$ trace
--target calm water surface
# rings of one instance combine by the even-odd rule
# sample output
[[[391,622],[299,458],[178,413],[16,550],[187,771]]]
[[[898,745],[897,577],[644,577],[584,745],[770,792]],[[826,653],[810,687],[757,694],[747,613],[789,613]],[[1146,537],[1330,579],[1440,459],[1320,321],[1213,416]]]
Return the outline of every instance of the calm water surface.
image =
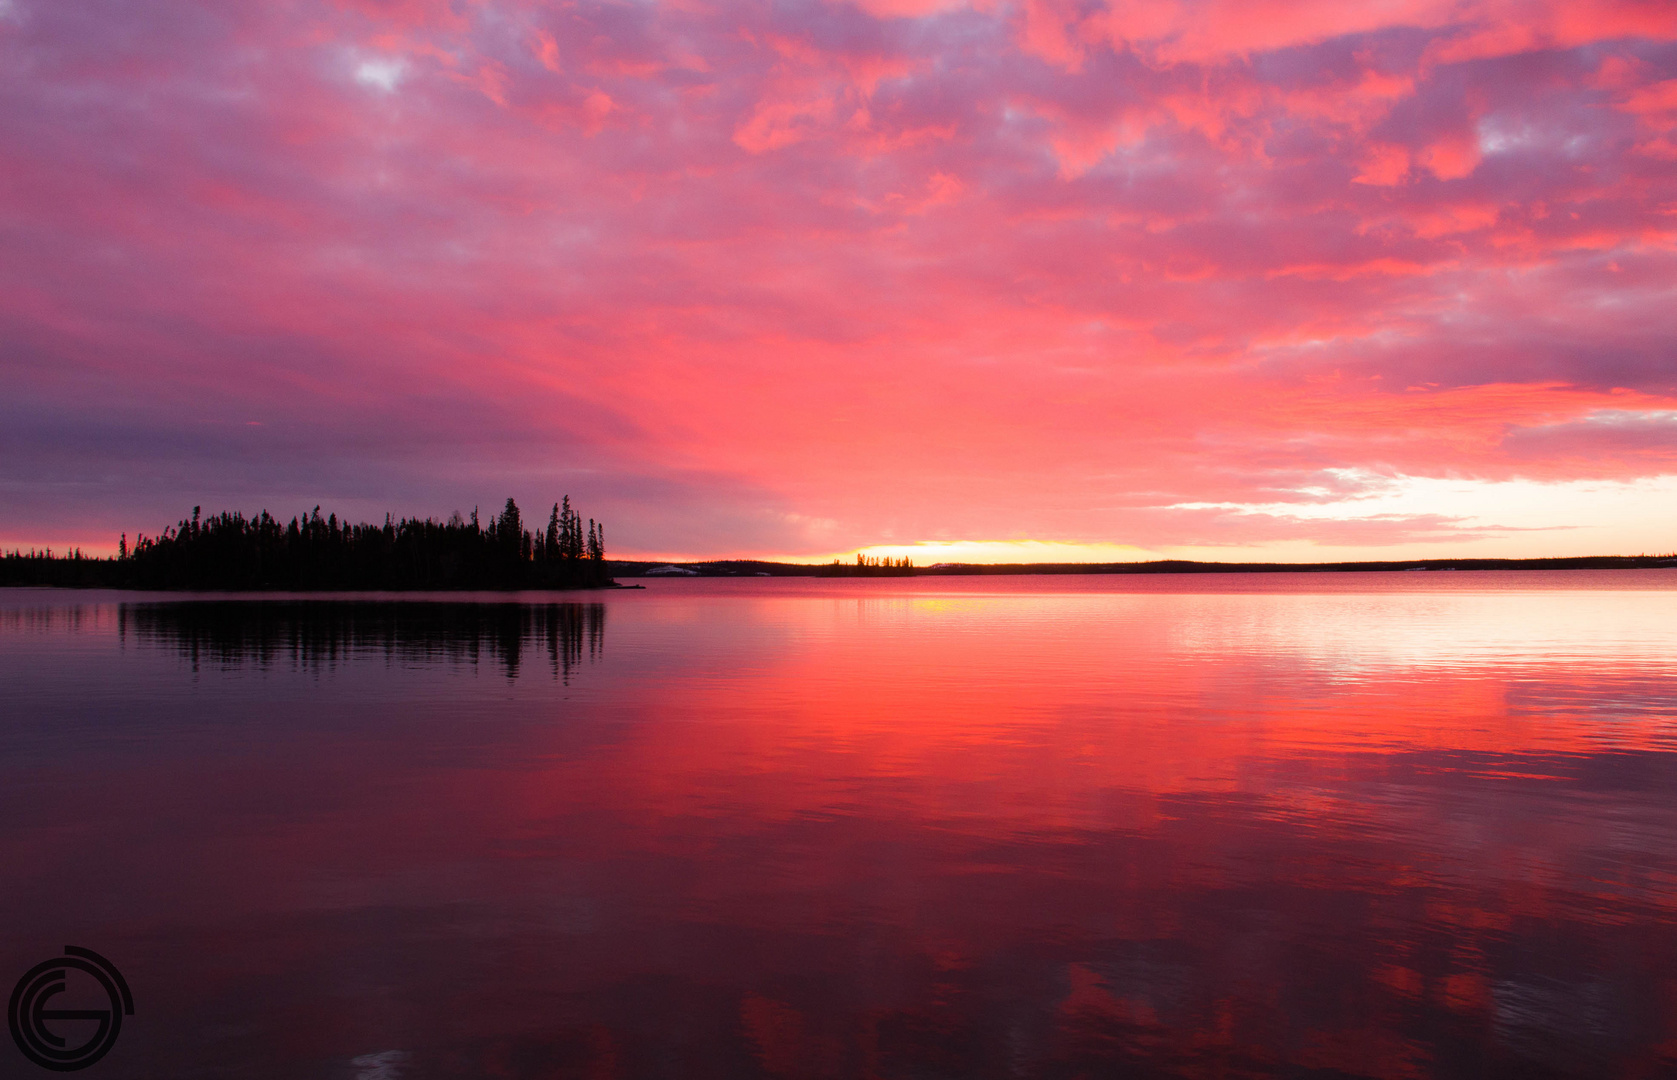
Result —
[[[0,593],[0,985],[73,943],[108,955],[132,984],[137,1011],[92,1077],[461,1077],[1648,1077],[1677,1075],[1677,571],[1110,578],[653,581],[643,593],[262,600],[15,590]],[[3,1043],[0,1074],[46,1076]]]

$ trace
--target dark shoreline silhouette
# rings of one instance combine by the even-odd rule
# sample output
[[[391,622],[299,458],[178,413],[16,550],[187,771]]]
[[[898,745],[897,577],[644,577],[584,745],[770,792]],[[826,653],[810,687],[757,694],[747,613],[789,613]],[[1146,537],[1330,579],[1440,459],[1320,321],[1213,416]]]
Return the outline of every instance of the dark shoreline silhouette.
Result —
[[[1326,563],[1226,563],[1165,560],[1142,563],[1096,564],[947,564],[922,567],[858,570],[844,563],[836,573],[831,564],[801,564],[746,560],[723,560],[681,563],[638,561],[603,561],[599,580],[575,581],[535,573],[522,584],[512,585],[483,581],[409,584],[374,582],[343,584],[156,584],[125,571],[119,559],[10,553],[0,557],[0,587],[42,586],[75,588],[202,589],[241,591],[426,591],[520,589],[627,588],[614,579],[662,576],[655,572],[672,564],[696,577],[912,577],[1100,575],[1154,575],[1314,573],[1495,570],[1516,571],[1603,569],[1677,569],[1677,556],[1597,556],[1520,559],[1444,559]]]
[[[514,500],[508,499],[501,514],[482,524],[475,508],[469,520],[456,513],[446,521],[413,518],[376,525],[340,522],[335,512],[322,519],[319,506],[284,525],[265,510],[249,519],[236,512],[204,517],[197,506],[190,517],[156,537],[139,536],[131,550],[125,533],[115,558],[89,558],[74,550],[66,555],[12,552],[0,557],[0,585],[244,591],[591,589],[616,587],[604,557],[603,525],[590,519],[586,526],[567,498],[555,504],[545,530],[529,531]]]
[[[857,556],[853,563],[806,564],[752,560],[710,560],[675,563],[604,558],[603,525],[590,519],[586,528],[567,497],[553,507],[546,530],[528,531],[512,498],[499,516],[481,525],[476,509],[469,518],[387,520],[382,526],[340,522],[334,513],[322,519],[317,508],[283,526],[265,511],[251,519],[230,512],[203,519],[198,511],[158,537],[140,537],[130,551],[124,534],[120,555],[113,558],[31,551],[0,554],[0,585],[165,590],[290,591],[414,591],[624,588],[615,577],[689,576],[710,577],[853,577],[1283,573],[1677,568],[1677,554],[1532,558],[1448,558],[1307,563],[1242,563],[1177,560],[1113,563],[914,564],[909,560]]]
[[[677,563],[638,561],[614,561],[609,564],[615,577],[661,576],[659,571],[672,567],[687,572],[684,576],[733,577],[933,576],[1122,575],[1233,573],[1317,573],[1399,571],[1618,569],[1677,568],[1677,554],[1668,555],[1594,556],[1517,559],[1479,558],[1362,561],[1330,563],[1236,563],[1165,560],[1129,563],[1039,563],[983,564],[950,563],[927,566],[780,563],[757,560],[715,560]]]

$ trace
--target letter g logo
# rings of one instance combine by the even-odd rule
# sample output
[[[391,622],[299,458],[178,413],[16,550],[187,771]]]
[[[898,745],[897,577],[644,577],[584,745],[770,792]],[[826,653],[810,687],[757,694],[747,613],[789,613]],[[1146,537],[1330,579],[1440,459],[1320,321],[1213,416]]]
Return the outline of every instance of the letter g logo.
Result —
[[[46,1069],[64,1072],[79,1070],[99,1061],[116,1042],[123,1016],[133,1014],[132,996],[122,975],[109,960],[90,950],[67,945],[64,956],[46,961],[29,970],[18,982],[10,998],[8,1018],[12,1036],[25,1056]],[[67,990],[69,972],[79,972],[78,983],[89,977],[103,991],[110,1008],[48,1009],[50,999]],[[82,1040],[73,1046],[62,1030]]]

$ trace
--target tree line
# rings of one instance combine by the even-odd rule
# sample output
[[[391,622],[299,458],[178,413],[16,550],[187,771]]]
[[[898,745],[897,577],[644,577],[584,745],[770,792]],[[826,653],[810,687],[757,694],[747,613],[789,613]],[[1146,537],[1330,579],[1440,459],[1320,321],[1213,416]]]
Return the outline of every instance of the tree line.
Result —
[[[604,587],[613,584],[604,556],[604,527],[592,519],[585,524],[567,497],[554,505],[545,529],[528,529],[517,503],[509,497],[501,514],[482,523],[475,508],[468,519],[456,513],[447,520],[409,518],[377,524],[352,524],[333,513],[323,518],[318,507],[283,524],[265,510],[249,519],[235,511],[204,517],[197,506],[190,517],[156,536],[139,535],[131,548],[124,533],[116,559],[90,559],[73,550],[68,556],[14,552],[0,558],[0,584],[95,585],[168,589],[487,589]]]
[[[911,559],[907,557],[896,559],[884,556],[870,556],[857,553],[854,563],[845,563],[835,558],[829,566],[820,567],[819,576],[840,577],[865,576],[911,576],[916,572]]]

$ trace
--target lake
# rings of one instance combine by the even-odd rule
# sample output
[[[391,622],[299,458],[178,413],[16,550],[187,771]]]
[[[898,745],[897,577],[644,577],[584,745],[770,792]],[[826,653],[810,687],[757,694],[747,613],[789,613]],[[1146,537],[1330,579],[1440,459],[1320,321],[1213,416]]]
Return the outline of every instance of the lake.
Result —
[[[107,957],[131,986],[135,1011],[91,1076],[308,1078],[551,1077],[1647,1077],[1677,1074],[1677,570],[982,578],[650,580],[644,592],[246,598],[11,589],[0,593],[0,989],[71,944]],[[47,1075],[3,1045],[4,1075]],[[74,1044],[91,1020],[48,1021]]]

